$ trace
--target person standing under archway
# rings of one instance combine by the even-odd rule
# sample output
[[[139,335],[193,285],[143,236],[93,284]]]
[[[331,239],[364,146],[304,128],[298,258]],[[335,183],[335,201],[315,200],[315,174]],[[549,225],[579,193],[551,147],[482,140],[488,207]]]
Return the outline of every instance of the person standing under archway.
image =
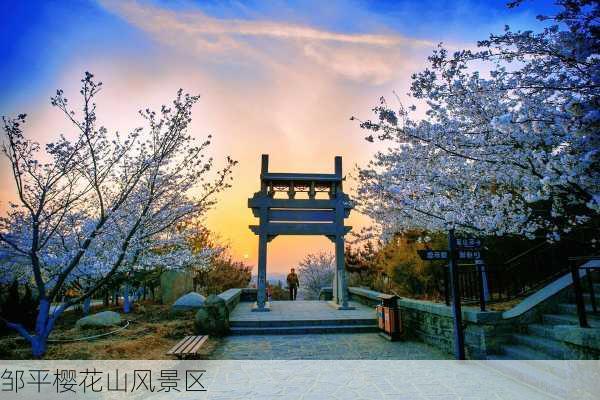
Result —
[[[290,272],[287,276],[287,283],[289,291],[289,296],[292,301],[296,300],[297,292],[297,290],[299,286],[299,280],[294,268],[293,269],[292,267]]]

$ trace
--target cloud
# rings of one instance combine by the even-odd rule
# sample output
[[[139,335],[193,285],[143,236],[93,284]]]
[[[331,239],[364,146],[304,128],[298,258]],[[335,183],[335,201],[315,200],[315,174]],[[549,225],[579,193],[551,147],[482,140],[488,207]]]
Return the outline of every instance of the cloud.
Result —
[[[223,19],[210,17],[198,10],[177,11],[159,7],[150,3],[131,0],[98,0],[105,8],[152,36],[154,40],[176,49],[198,55],[209,55],[216,57],[213,61],[229,61],[233,58],[240,63],[255,62],[277,68],[287,64],[310,61],[338,77],[358,82],[364,81],[380,84],[394,79],[394,71],[407,61],[399,58],[400,54],[429,51],[436,44],[430,41],[389,34],[354,34],[333,32],[297,24],[259,20]]]
[[[207,217],[206,225],[230,243],[235,257],[250,254],[250,262],[256,262],[257,240],[247,226],[256,222],[247,206],[247,198],[257,190],[261,153],[268,153],[273,170],[284,171],[329,172],[333,170],[334,155],[343,155],[345,173],[356,163],[364,164],[370,157],[375,145],[365,145],[363,133],[351,116],[371,117],[370,110],[382,95],[390,95],[394,89],[403,94],[408,87],[410,73],[420,70],[433,44],[392,34],[343,34],[298,24],[257,20],[216,19],[195,10],[177,11],[135,1],[99,0],[105,8],[142,32],[135,41],[158,43],[138,52],[129,51],[128,37],[109,43],[114,52],[91,48],[74,48],[71,58],[65,61],[68,66],[50,78],[47,85],[54,88],[63,88],[76,107],[79,80],[84,70],[92,71],[104,84],[98,103],[98,120],[111,131],[123,132],[143,124],[135,110],[148,107],[156,109],[171,99],[178,88],[202,96],[194,111],[190,134],[200,139],[209,133],[214,134],[210,152],[218,163],[227,154],[240,161],[233,187],[221,196],[218,204]],[[25,132],[44,144],[63,132],[68,135],[73,129],[47,102],[51,92],[41,90],[29,99],[26,109],[16,111],[31,114]],[[330,242],[323,238],[282,237],[269,244],[269,271],[284,271],[308,253],[331,248]],[[0,177],[1,184],[0,199],[14,198],[14,190],[7,173]],[[348,224],[358,230],[368,222],[354,211]],[[376,27],[371,24],[372,32],[385,32],[385,26]],[[0,172],[9,171],[6,166],[0,165]]]

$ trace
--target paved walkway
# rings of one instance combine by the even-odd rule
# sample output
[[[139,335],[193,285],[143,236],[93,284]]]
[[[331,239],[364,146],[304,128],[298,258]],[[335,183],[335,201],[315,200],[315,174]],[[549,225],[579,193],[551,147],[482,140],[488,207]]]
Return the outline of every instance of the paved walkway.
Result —
[[[71,361],[57,360],[50,365],[48,361],[0,361],[1,367],[12,371],[54,369],[77,371],[76,378],[78,382],[83,378],[79,372],[87,369],[101,371],[97,377],[102,388],[102,393],[93,392],[88,388],[85,394],[81,385],[74,385],[75,396],[66,396],[49,385],[43,388],[44,393],[40,394],[35,384],[25,384],[21,391],[3,393],[0,398],[19,400],[40,399],[90,399],[109,398],[115,400],[145,399],[152,400],[192,399],[197,400],[325,400],[491,400],[556,400],[560,399],[587,400],[597,399],[598,388],[594,376],[597,368],[587,364],[574,368],[572,377],[556,377],[556,383],[565,387],[567,395],[562,397],[553,396],[549,388],[541,391],[512,377],[501,374],[481,362],[431,361],[283,361],[279,360],[243,361],[189,361],[169,360],[159,361],[145,360],[141,366],[139,360],[104,361],[100,360]],[[129,376],[127,391],[107,391],[107,378],[109,373],[114,379],[117,369],[120,374]],[[130,390],[135,383],[133,376],[135,371],[151,371],[152,381],[157,390],[151,393],[145,388],[142,380],[138,380],[135,393]],[[160,376],[165,370],[176,373],[177,378],[161,388],[176,387],[179,391],[158,390],[162,383],[153,379]],[[202,386],[203,391],[186,391],[189,384],[193,390],[200,389],[196,381]]]
[[[265,360],[351,360],[357,359],[366,360],[406,360],[449,359],[449,356],[421,342],[409,341],[390,342],[375,333],[353,333],[351,334],[320,334],[298,335],[268,335],[230,336],[222,339],[210,355],[210,359]]]
[[[328,321],[335,320],[376,319],[375,309],[359,303],[349,302],[350,305],[355,307],[355,310],[338,310],[331,306],[325,301],[272,301],[270,312],[251,312],[253,303],[247,302],[243,302],[239,303],[230,315],[230,322],[269,321],[284,321],[313,320]]]

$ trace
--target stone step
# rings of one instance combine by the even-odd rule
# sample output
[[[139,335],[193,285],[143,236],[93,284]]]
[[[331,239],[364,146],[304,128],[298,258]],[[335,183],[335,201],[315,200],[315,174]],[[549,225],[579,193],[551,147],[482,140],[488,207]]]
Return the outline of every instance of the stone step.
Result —
[[[570,314],[576,315],[577,313],[577,307],[575,303],[564,303],[558,305],[558,309],[559,313]],[[586,310],[588,313],[592,313],[593,311],[591,304],[586,304]],[[600,309],[600,304],[597,304],[598,308]]]
[[[542,317],[544,324],[551,325],[579,325],[578,315],[556,314],[544,314]],[[600,319],[591,315],[587,315],[587,320],[590,327],[596,328],[600,328]]]
[[[349,325],[316,325],[298,326],[276,327],[231,327],[230,332],[233,335],[275,335],[298,334],[309,334],[354,333],[363,333],[378,332],[379,330],[378,326],[373,324],[363,325],[351,324]]]
[[[528,327],[528,333],[541,337],[546,338],[553,339],[555,338],[554,334],[554,330],[552,325],[532,324],[530,324],[526,327]]]
[[[508,344],[501,347],[503,351],[503,355],[508,359],[515,360],[549,360],[553,358],[549,355],[532,349],[526,346],[514,344]]]
[[[377,320],[373,318],[360,318],[356,319],[322,319],[300,320],[230,320],[230,326],[238,328],[269,328],[288,327],[311,326],[319,327],[320,326],[340,326],[363,325],[377,325]]]
[[[583,294],[584,303],[587,305],[587,304],[591,304],[591,295],[589,292],[585,291]],[[596,301],[596,304],[600,306],[600,290],[595,290],[594,297]],[[572,293],[568,296],[570,304],[571,303],[575,303],[575,297],[574,293]]]
[[[568,348],[562,343],[553,339],[535,335],[519,334],[512,334],[511,339],[512,343],[525,346],[536,351],[549,355],[552,358],[562,360],[567,358]]]
[[[591,304],[591,294],[589,293],[583,293],[584,303],[587,304]],[[595,291],[594,296],[597,305],[600,305],[600,291]],[[574,300],[574,295],[573,298]]]
[[[506,376],[534,387],[557,398],[567,398],[570,394],[571,389],[569,384],[566,380],[567,374],[561,366],[564,362],[558,361],[528,361],[514,360],[504,355],[494,355],[488,357],[488,360],[496,360],[498,361],[485,362],[485,366],[496,370]],[[557,367],[555,374],[549,371],[547,367]]]

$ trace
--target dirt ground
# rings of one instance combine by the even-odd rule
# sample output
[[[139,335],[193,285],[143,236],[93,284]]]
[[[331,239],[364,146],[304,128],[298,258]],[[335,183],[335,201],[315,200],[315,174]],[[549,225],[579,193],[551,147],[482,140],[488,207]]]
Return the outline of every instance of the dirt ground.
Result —
[[[186,336],[194,334],[193,325],[193,312],[174,315],[170,313],[169,307],[148,302],[136,306],[134,311],[129,314],[123,314],[118,308],[110,307],[96,307],[92,312],[111,310],[121,312],[122,319],[130,321],[129,327],[115,334],[93,340],[64,343],[49,343],[45,359],[165,359],[172,359],[165,353],[180,340]],[[95,335],[115,330],[115,327],[102,329],[81,329],[75,328],[75,322],[82,317],[81,311],[76,310],[65,313],[59,320],[49,339],[72,339]],[[17,335],[0,336],[0,359],[32,359],[28,343]],[[203,346],[199,357],[210,354],[218,343],[218,339],[211,338]]]

